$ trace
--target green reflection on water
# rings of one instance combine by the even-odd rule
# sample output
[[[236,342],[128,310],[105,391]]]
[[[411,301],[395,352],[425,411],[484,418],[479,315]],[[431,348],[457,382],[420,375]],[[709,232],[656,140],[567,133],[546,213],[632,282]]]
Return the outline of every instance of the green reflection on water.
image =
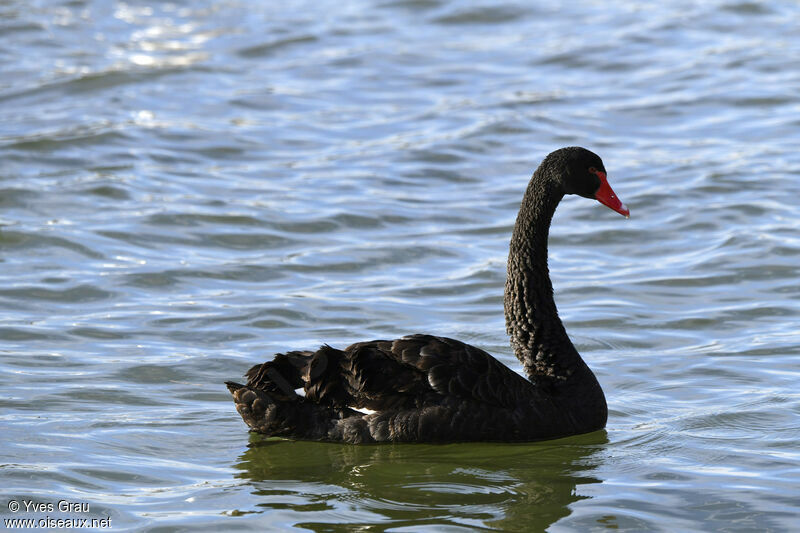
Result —
[[[318,531],[351,531],[355,528],[419,528],[450,526],[510,531],[542,531],[558,520],[571,514],[570,504],[588,497],[582,494],[579,486],[601,482],[595,473],[602,460],[604,445],[608,443],[606,431],[541,443],[513,444],[480,443],[435,445],[369,445],[359,446],[278,440],[251,434],[250,444],[234,467],[242,472],[236,476],[250,482],[257,502],[255,512],[294,511],[301,522],[292,525]]]

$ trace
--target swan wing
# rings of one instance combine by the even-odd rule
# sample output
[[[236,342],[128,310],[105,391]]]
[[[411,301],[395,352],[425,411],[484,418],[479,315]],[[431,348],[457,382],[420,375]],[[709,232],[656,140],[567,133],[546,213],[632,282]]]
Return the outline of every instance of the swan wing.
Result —
[[[513,408],[529,400],[534,393],[534,386],[526,379],[501,363],[485,351],[454,339],[429,335],[411,335],[392,341],[373,341],[354,344],[345,349],[344,353],[349,355],[348,382],[353,397],[368,396],[379,398],[413,395],[424,403],[441,401],[442,397],[455,397],[474,400],[499,407]]]

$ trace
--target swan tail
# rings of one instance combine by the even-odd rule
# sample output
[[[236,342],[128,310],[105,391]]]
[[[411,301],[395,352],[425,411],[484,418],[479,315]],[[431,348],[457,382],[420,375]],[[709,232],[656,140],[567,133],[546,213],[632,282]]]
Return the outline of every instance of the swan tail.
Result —
[[[272,360],[252,367],[245,375],[248,380],[246,385],[233,382],[225,382],[233,397],[237,410],[251,430],[265,435],[295,439],[312,440],[342,440],[341,429],[337,429],[337,424],[345,418],[362,417],[362,413],[347,407],[352,399],[343,380],[341,368],[345,357],[345,353],[325,345],[316,351],[295,351],[278,354]],[[305,395],[297,394],[296,390],[303,388]],[[354,441],[359,439],[351,436]]]
[[[352,417],[361,418],[364,414],[348,408],[338,408],[322,405],[298,396],[291,400],[281,399],[281,394],[259,389],[233,382],[225,382],[233,397],[237,411],[252,431],[270,436],[301,440],[343,440],[342,430],[339,426],[343,419]],[[363,436],[350,435],[350,441],[365,441],[367,433]]]
[[[256,365],[249,369],[245,375],[248,380],[247,384],[249,388],[270,393],[280,399],[287,400],[295,399],[297,395],[294,390],[304,387],[313,353],[309,351],[294,351],[285,353],[277,354],[272,361]]]

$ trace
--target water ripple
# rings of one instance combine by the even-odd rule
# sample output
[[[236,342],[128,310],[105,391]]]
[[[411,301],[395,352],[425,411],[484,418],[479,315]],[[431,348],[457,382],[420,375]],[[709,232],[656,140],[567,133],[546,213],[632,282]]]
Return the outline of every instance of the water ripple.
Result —
[[[798,339],[800,252],[796,135],[800,77],[791,60],[799,49],[796,6],[723,0],[714,3],[525,5],[516,3],[462,5],[441,0],[279,4],[217,1],[144,5],[90,1],[10,3],[0,6],[0,240],[0,317],[4,494],[40,501],[60,497],[91,501],[92,516],[109,515],[118,527],[289,529],[497,530],[696,529],[787,530],[797,513]],[[550,266],[561,318],[607,392],[610,410],[608,433],[529,445],[348,447],[248,439],[222,385],[275,352],[423,332],[452,336],[477,344],[519,370],[504,333],[502,294],[509,237],[524,186],[537,162],[554,147],[581,144],[602,154],[614,189],[633,209],[630,221],[578,197],[564,200],[552,227]]]

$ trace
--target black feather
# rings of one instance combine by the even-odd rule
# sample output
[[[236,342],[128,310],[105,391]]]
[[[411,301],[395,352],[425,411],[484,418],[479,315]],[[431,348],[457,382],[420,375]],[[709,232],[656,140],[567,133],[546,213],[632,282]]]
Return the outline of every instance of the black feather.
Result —
[[[247,373],[248,385],[226,382],[242,418],[253,431],[281,437],[356,443],[377,442],[515,441],[553,438],[596,430],[604,427],[607,416],[605,397],[595,377],[571,343],[557,313],[547,266],[547,242],[549,227],[555,209],[565,192],[591,197],[597,189],[597,176],[588,171],[589,167],[605,170],[598,156],[581,148],[565,148],[549,154],[533,175],[523,200],[511,240],[505,298],[506,324],[514,350],[529,378],[519,375],[482,350],[453,339],[428,335],[413,335],[394,340],[360,342],[341,350],[325,345],[315,351],[295,351],[276,355],[273,360],[253,367]],[[374,409],[374,414],[365,414],[355,409]],[[303,387],[305,398],[294,392]]]

